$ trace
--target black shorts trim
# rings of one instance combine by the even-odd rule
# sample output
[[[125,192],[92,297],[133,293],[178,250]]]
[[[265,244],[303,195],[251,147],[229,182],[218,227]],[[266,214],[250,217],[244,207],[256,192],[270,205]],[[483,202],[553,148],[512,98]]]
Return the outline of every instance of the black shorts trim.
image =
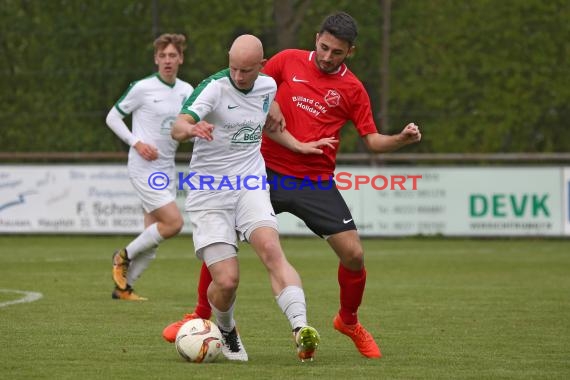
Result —
[[[302,179],[279,174],[267,168],[267,181],[270,185],[270,195],[272,205],[276,213],[289,212],[302,220],[310,230],[320,237],[357,229],[350,211],[345,201],[337,188],[334,180],[312,181],[308,179]]]

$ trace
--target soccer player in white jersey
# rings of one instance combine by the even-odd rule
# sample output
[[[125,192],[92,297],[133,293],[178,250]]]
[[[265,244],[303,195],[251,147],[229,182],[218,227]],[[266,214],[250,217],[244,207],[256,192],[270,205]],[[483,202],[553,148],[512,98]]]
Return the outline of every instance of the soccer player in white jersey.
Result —
[[[355,52],[355,42],[358,32],[356,21],[347,12],[335,12],[324,19],[315,39],[315,51],[287,49],[273,56],[263,68],[263,73],[275,79],[278,89],[275,100],[268,114],[265,130],[286,128],[290,134],[301,141],[326,136],[340,137],[341,128],[350,120],[370,151],[378,153],[390,152],[407,145],[421,141],[421,130],[414,122],[406,125],[399,134],[385,135],[378,133],[374,120],[370,100],[363,85],[347,66],[345,60]],[[368,358],[380,358],[382,355],[373,335],[360,323],[358,314],[364,294],[367,276],[364,260],[364,252],[354,220],[346,203],[334,183],[334,173],[338,146],[324,150],[324,154],[308,159],[303,155],[274,143],[265,132],[261,149],[267,168],[268,182],[276,184],[287,178],[290,188],[273,186],[269,193],[275,213],[288,212],[298,217],[317,235],[326,240],[338,258],[339,309],[333,320],[334,329],[349,337],[362,355]],[[187,318],[208,315],[209,311],[202,295],[210,280],[208,274],[202,269],[198,286],[198,303],[193,313],[187,314]],[[169,326],[162,332],[165,339],[170,337]]]
[[[264,185],[265,165],[260,152],[261,135],[268,111],[276,92],[276,84],[272,78],[258,73],[265,63],[261,41],[253,35],[241,35],[233,43],[229,52],[229,68],[212,75],[200,84],[185,104],[172,129],[172,136],[180,142],[195,138],[189,173],[194,173],[185,185],[189,189],[186,203],[193,229],[193,238],[196,255],[207,265],[213,280],[206,293],[224,339],[223,354],[230,360],[248,361],[248,357],[237,331],[233,313],[239,279],[237,254],[238,244],[236,233],[244,240],[249,242],[267,269],[276,301],[290,322],[297,345],[298,356],[302,360],[312,360],[319,341],[318,332],[307,324],[306,303],[300,277],[285,256],[279,241],[277,221],[269,199],[269,186]],[[276,138],[288,147],[307,153],[323,153],[318,147],[332,144],[330,139],[301,144],[286,133],[276,133]],[[175,327],[170,332],[175,335],[182,323],[174,323]],[[209,185],[205,184],[204,178],[209,178]]]
[[[158,68],[158,72],[138,81],[133,82],[108,113],[106,120],[108,127],[130,147],[128,158],[128,171],[130,180],[142,203],[145,230],[125,247],[115,252],[113,256],[113,279],[116,285],[111,297],[115,299],[140,301],[146,299],[133,292],[133,284],[156,256],[157,247],[163,240],[174,236],[179,233],[183,225],[183,219],[175,202],[176,188],[173,180],[166,188],[158,190],[166,181],[165,175],[172,179],[175,178],[175,154],[179,143],[171,137],[172,125],[182,106],[194,89],[191,85],[177,78],[179,67],[182,63],[186,40],[182,34],[163,34],[154,41],[154,60]],[[132,113],[132,132],[122,119]],[[161,178],[155,179],[154,188],[149,185],[150,178],[153,173],[160,173]]]

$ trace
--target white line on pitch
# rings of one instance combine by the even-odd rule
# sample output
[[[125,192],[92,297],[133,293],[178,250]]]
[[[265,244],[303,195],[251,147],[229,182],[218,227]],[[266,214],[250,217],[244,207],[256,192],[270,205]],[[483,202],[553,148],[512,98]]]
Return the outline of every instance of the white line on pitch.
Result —
[[[0,308],[15,304],[22,303],[28,303],[36,301],[43,297],[42,293],[28,291],[9,289],[0,289],[0,292],[7,293],[12,293],[23,294],[23,297],[16,300],[8,301],[4,302],[0,302]]]

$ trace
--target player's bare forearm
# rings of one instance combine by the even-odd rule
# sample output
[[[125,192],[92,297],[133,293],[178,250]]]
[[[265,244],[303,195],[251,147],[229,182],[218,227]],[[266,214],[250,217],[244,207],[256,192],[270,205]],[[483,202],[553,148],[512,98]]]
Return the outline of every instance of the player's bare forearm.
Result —
[[[322,147],[328,147],[335,150],[334,144],[339,141],[333,138],[323,138],[317,141],[305,142],[301,142],[299,141],[285,129],[281,131],[279,130],[265,130],[265,133],[268,137],[296,153],[307,154],[322,154],[323,152]]]
[[[210,141],[213,139],[212,134],[214,127],[213,125],[204,121],[196,122],[192,116],[188,114],[180,114],[174,122],[171,132],[171,136],[175,141],[183,142],[195,137],[202,138]]]
[[[398,135],[385,135],[377,133],[368,134],[363,137],[366,144],[369,150],[376,153],[385,153],[397,150],[407,145],[419,142],[421,139],[421,133],[418,126],[413,123],[409,123]]]
[[[300,142],[295,138],[286,130],[282,131],[278,129],[264,129],[264,133],[270,138],[276,142],[290,150],[295,152],[299,152],[300,146]]]
[[[175,140],[181,142],[189,140],[192,136],[190,135],[191,133],[192,124],[196,124],[195,123],[194,119],[189,115],[184,114],[180,114],[175,121],[171,130],[171,137]]]

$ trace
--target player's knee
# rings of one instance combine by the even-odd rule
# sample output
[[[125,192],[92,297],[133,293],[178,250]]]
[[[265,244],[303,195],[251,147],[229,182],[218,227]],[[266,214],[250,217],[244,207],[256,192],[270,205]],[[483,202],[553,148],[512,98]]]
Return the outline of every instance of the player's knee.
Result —
[[[288,263],[282,249],[278,241],[273,241],[269,240],[264,242],[258,248],[258,254],[260,258],[264,264],[268,269],[280,267]]]
[[[343,265],[350,269],[354,270],[358,270],[362,268],[364,264],[364,251],[359,247],[354,249],[346,250],[340,257]]]
[[[262,251],[267,253],[269,255],[276,258],[281,257],[283,252],[278,240],[274,240],[272,239],[264,242],[263,243],[260,247]]]
[[[221,291],[225,293],[233,293],[238,290],[237,289],[239,284],[239,277],[236,275],[229,275],[221,277],[215,280],[216,284],[220,290]]]
[[[166,223],[165,222],[164,234],[163,236],[165,239],[170,238],[178,234],[179,234],[183,227],[183,220],[181,217],[177,217]]]
[[[178,217],[174,219],[172,225],[173,235],[179,234],[181,230],[182,230],[184,222],[181,216],[178,216]]]

